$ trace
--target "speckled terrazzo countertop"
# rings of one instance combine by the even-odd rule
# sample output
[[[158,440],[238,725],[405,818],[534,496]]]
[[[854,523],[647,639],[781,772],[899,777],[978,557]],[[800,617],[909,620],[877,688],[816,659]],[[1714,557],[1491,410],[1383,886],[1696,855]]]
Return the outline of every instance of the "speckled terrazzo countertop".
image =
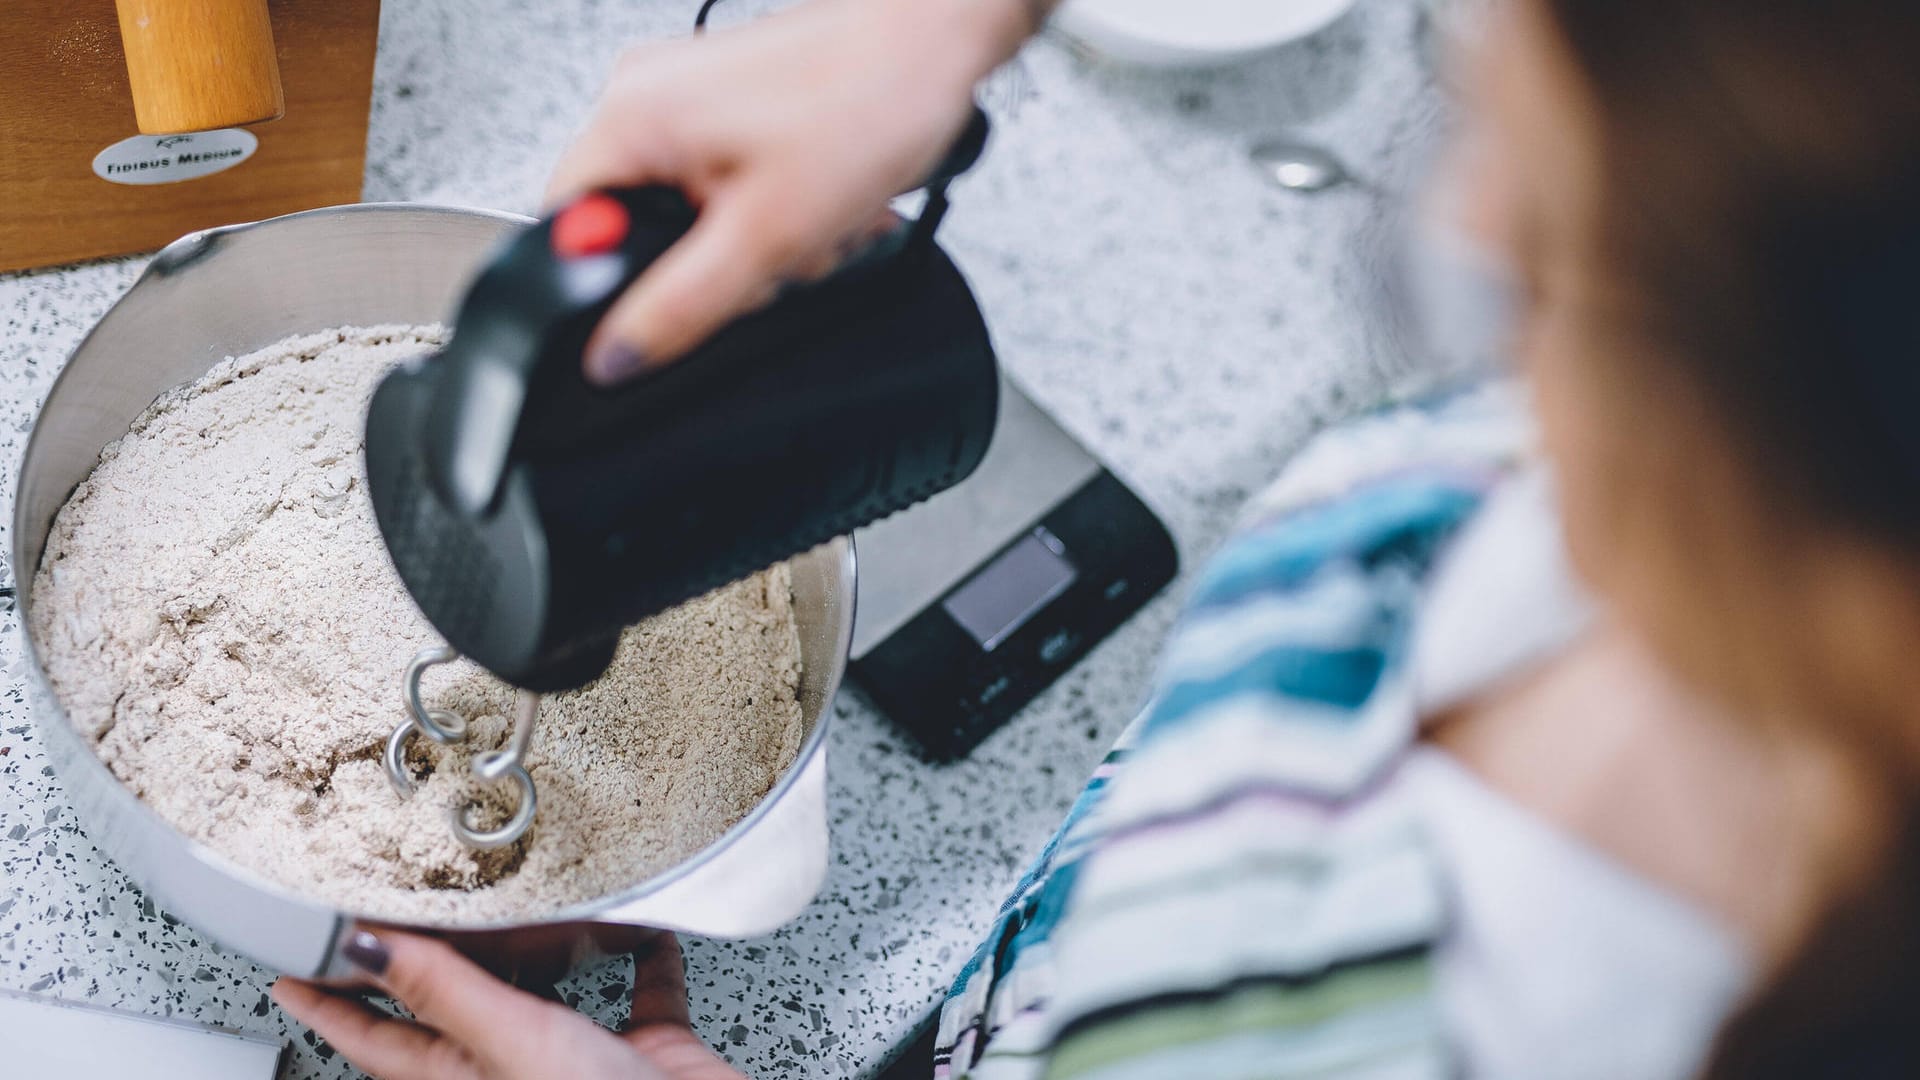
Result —
[[[979,292],[1007,368],[1164,515],[1190,573],[1218,543],[1239,506],[1313,429],[1379,398],[1410,367],[1375,318],[1374,269],[1389,248],[1392,216],[1373,189],[1350,188],[1307,199],[1266,187],[1246,162],[1246,146],[1263,133],[1302,131],[1335,147],[1365,176],[1388,185],[1411,170],[1437,111],[1417,54],[1414,0],[1362,0],[1353,14],[1316,38],[1239,67],[1208,73],[1142,73],[1086,61],[1055,40],[1040,41],[993,81],[985,98],[999,129],[981,169],[959,186],[943,236]],[[884,720],[851,691],[838,700],[830,747],[833,866],[821,898],[789,928],[758,941],[687,943],[695,1025],[750,1076],[852,1077],[871,1073],[929,1011],[1025,863],[1044,842],[1101,752],[1135,711],[1186,575],[1178,584],[961,765],[937,770],[914,762]],[[384,14],[365,197],[527,209],[621,42],[682,32],[693,0],[389,0]],[[301,1079],[356,1074],[266,1001],[267,971],[216,951],[145,897],[89,845],[41,751],[16,673],[14,614],[0,622],[0,986],[286,1037],[292,1045],[281,1075]],[[143,259],[0,277],[0,521],[10,520],[13,476],[33,416],[69,350],[139,272]],[[610,964],[563,983],[566,998],[604,1021],[625,1015],[627,969]],[[736,0],[715,21],[741,18],[757,4]]]

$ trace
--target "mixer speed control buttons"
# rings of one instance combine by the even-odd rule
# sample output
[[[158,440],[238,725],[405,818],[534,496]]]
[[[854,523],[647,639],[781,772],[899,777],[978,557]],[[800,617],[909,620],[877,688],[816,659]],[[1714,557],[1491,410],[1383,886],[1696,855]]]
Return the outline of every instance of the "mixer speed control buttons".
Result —
[[[609,253],[619,247],[626,238],[631,225],[630,213],[619,201],[606,194],[595,193],[584,196],[558,213],[552,221],[550,239],[554,253],[563,258],[575,258]]]
[[[1063,628],[1049,635],[1040,643],[1037,654],[1040,660],[1046,664],[1055,664],[1070,654],[1079,641],[1079,636],[1069,629]]]

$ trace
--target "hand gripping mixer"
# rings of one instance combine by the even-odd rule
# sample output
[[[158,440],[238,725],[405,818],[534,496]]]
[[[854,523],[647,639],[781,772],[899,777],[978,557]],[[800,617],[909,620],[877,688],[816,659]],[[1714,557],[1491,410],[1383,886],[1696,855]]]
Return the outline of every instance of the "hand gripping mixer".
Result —
[[[483,830],[475,806],[453,810],[454,832],[477,849],[511,845],[533,824],[537,793],[524,765],[542,694],[584,686],[607,669],[623,627],[913,504],[965,479],[987,452],[997,413],[998,373],[986,327],[965,280],[934,240],[949,180],[973,164],[986,139],[986,118],[978,112],[931,179],[923,211],[822,281],[788,286],[764,309],[737,320],[679,361],[617,388],[595,388],[581,374],[586,337],[618,295],[695,222],[696,211],[679,192],[657,186],[589,194],[511,238],[481,272],[463,300],[447,348],[388,374],[370,400],[365,447],[368,482],[380,530],[402,581],[448,646],[423,650],[406,670],[404,692],[409,717],[389,739],[385,765],[402,796],[415,787],[405,757],[414,735],[451,745],[466,737],[465,717],[424,706],[421,672],[463,654],[520,690],[507,747],[474,755],[469,766],[481,781],[517,785],[517,808],[502,825]]]

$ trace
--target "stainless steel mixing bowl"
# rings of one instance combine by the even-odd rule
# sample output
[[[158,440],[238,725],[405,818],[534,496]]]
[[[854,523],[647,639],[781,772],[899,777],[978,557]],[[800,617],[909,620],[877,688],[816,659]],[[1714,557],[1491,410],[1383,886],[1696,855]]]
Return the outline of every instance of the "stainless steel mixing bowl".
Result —
[[[18,477],[13,543],[24,652],[33,663],[34,716],[89,838],[169,910],[222,944],[281,972],[327,978],[349,973],[335,948],[356,913],[295,894],[177,832],[141,802],[101,763],[51,691],[31,635],[33,579],[55,514],[111,442],[164,390],[194,380],[223,358],[251,351],[291,335],[340,325],[415,324],[449,320],[465,284],[496,240],[526,219],[513,215],[395,204],[369,204],[325,209],[188,235],[166,248],[77,348],[52,389],[27,445]],[[641,926],[732,938],[767,932],[796,915],[815,895],[826,871],[825,734],[845,664],[853,619],[854,561],[851,541],[843,537],[792,561],[792,578],[803,669],[800,692],[805,728],[797,759],[752,812],[691,859],[602,898],[521,922],[414,927],[443,935],[500,966],[565,966],[597,948],[623,946]]]

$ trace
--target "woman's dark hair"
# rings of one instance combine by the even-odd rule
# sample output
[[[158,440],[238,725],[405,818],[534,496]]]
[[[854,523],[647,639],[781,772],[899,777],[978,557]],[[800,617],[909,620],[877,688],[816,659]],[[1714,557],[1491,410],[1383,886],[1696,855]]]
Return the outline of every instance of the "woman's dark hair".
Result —
[[[1920,0],[1540,0],[1598,109],[1604,176],[1599,238],[1603,273],[1627,287],[1632,320],[1661,346],[1620,363],[1663,366],[1624,377],[1682,381],[1709,407],[1760,484],[1771,512],[1819,520],[1920,556]],[[1920,1076],[1920,803],[1907,776],[1908,807],[1876,882],[1830,909],[1802,948],[1722,1031],[1707,1074],[1714,1077]]]
[[[1664,352],[1722,414],[1731,433],[1791,502],[1893,538],[1920,544],[1920,4],[1910,0],[1543,0],[1599,107],[1605,169],[1601,256],[1638,299],[1634,317],[1668,347]]]

